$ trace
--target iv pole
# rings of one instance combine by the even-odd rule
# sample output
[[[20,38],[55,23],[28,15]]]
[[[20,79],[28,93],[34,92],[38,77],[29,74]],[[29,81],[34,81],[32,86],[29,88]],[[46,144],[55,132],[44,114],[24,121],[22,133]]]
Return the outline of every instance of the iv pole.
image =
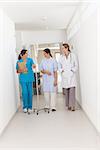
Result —
[[[36,67],[35,71],[36,81],[36,89],[37,93],[36,91],[37,95],[37,99],[36,106],[36,110],[35,108],[34,111],[35,113],[35,109],[37,114],[38,115],[40,111],[44,110],[46,112],[47,110],[49,114],[50,110],[51,109],[45,108],[41,108],[40,110],[39,105],[39,95],[38,82],[38,70],[37,66],[38,62],[37,63],[38,53],[38,44],[35,44],[34,47],[35,55]]]

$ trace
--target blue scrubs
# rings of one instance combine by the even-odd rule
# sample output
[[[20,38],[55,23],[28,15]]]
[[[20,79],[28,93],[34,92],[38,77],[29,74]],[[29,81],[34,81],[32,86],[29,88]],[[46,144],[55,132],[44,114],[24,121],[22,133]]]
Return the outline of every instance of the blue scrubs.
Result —
[[[32,65],[34,64],[33,60],[31,58],[27,58],[26,64],[26,68],[28,69],[27,73],[20,73],[19,78],[20,83],[22,88],[22,95],[23,105],[23,109],[27,108],[28,109],[32,109],[32,93],[34,77],[34,73],[32,69]],[[17,61],[16,66],[16,70],[18,70],[18,62],[23,62],[23,60],[21,59]]]

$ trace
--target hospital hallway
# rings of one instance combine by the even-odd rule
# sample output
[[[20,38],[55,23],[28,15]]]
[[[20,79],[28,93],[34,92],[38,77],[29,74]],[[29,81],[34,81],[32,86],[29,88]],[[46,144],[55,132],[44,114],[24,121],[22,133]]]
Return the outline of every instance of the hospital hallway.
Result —
[[[0,1],[0,150],[100,150],[100,39],[100,4],[99,0],[68,0],[62,1],[58,0],[44,1],[40,0],[34,1],[21,0],[13,1],[8,0]],[[57,102],[57,111],[48,113],[43,110],[42,109],[37,116],[37,108],[44,108],[43,81],[41,72],[39,67],[43,58],[44,58],[43,51],[45,48],[49,48],[53,57],[59,65],[60,56],[62,55],[62,47],[63,43],[68,43],[71,51],[76,57],[78,61],[78,70],[76,73],[77,88],[76,86],[76,111],[70,111],[65,106],[65,94],[62,85],[62,76],[59,68],[57,71],[58,76],[57,89],[57,94],[56,98]],[[22,91],[21,86],[19,83],[19,77],[17,72],[16,74],[16,62],[18,61],[18,57],[22,49],[28,49],[28,57],[32,58],[36,65],[36,69],[33,68],[35,79],[33,83],[33,109],[36,109],[35,111],[29,115],[22,110]]]
[[[49,149],[56,148],[54,149],[82,150],[99,150],[100,148],[100,138],[98,134],[95,129],[79,106],[77,106],[77,110],[74,112],[68,111],[64,106],[64,100],[63,96],[58,94],[57,97],[57,111],[55,112],[51,112],[48,114],[47,112],[41,111],[37,117],[37,113],[29,114],[31,115],[25,114],[20,110],[19,110],[11,121],[6,129],[2,135],[0,139],[0,149],[5,148],[13,149],[15,148],[26,149],[31,148],[33,149],[38,148],[42,148],[46,149],[51,148]],[[40,96],[40,101],[44,102],[43,101],[43,96]],[[34,101],[36,101],[36,97],[34,97]]]

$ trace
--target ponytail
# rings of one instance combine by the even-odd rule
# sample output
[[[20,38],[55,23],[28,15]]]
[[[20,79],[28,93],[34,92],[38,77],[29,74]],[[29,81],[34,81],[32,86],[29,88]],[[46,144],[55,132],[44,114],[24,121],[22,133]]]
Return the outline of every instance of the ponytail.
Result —
[[[21,54],[19,54],[18,59],[19,61],[21,58]]]
[[[47,49],[44,49],[44,53],[45,52],[50,55],[51,58],[52,56],[52,55],[49,48],[45,48]]]
[[[18,57],[18,61],[19,60],[23,57],[22,56],[26,54],[27,50],[26,49],[22,49]]]
[[[52,57],[52,55],[53,54],[49,53],[50,57]]]

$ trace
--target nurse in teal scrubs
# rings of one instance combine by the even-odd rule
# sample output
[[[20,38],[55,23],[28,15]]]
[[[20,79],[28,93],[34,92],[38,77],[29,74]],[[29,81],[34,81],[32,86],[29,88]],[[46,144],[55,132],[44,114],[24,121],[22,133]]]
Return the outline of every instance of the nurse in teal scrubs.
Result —
[[[24,113],[28,113],[26,112],[31,113],[32,111],[32,97],[33,85],[34,77],[34,73],[32,69],[33,68],[37,67],[36,66],[34,63],[34,61],[30,58],[28,58],[28,51],[24,49],[22,50],[21,50],[20,54],[19,54],[17,63],[16,64],[16,69],[18,74],[19,72],[19,79],[21,86],[22,90],[22,94],[23,108]]]

